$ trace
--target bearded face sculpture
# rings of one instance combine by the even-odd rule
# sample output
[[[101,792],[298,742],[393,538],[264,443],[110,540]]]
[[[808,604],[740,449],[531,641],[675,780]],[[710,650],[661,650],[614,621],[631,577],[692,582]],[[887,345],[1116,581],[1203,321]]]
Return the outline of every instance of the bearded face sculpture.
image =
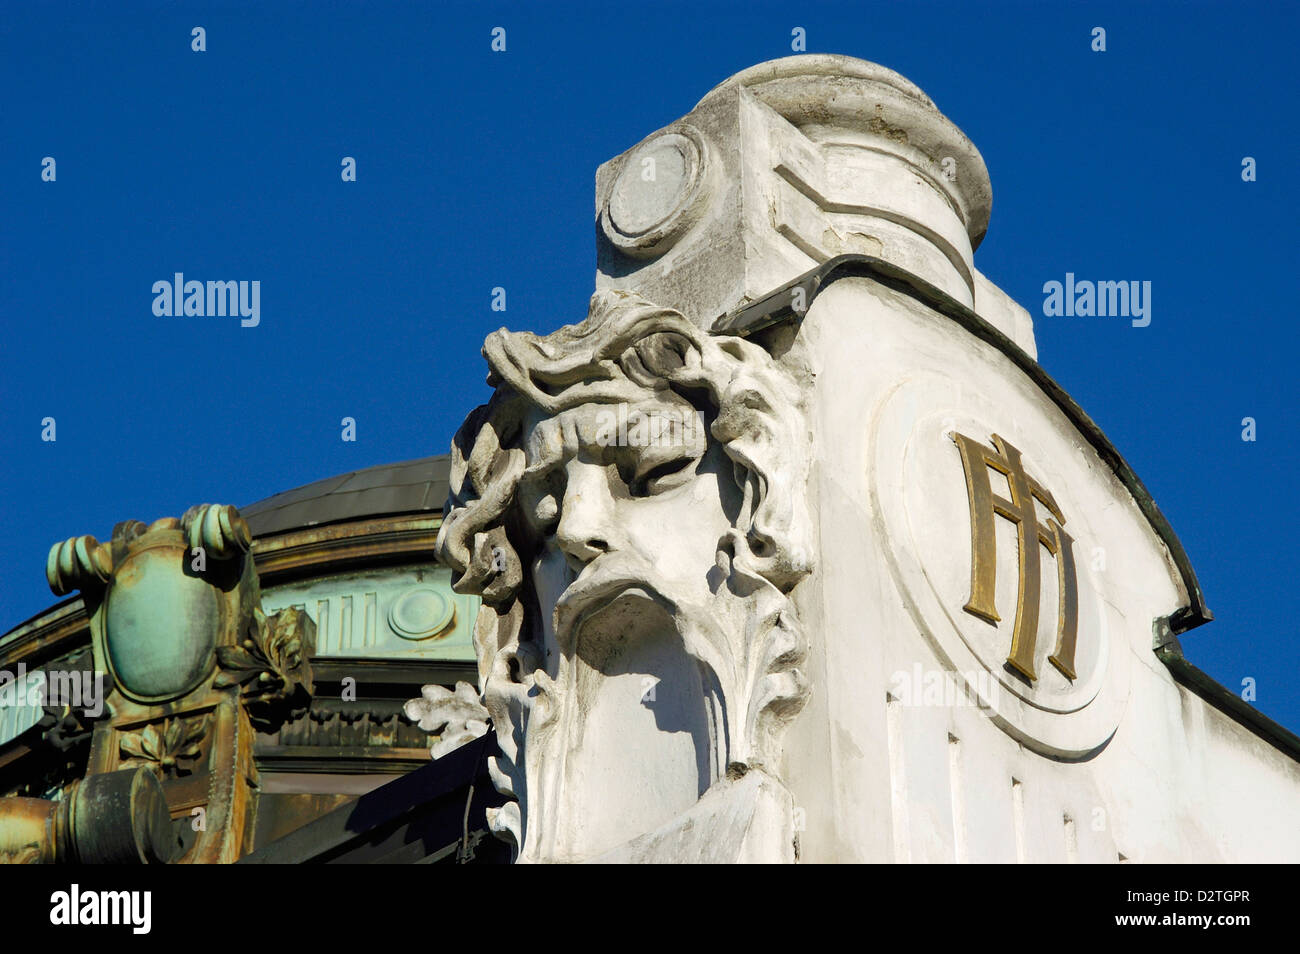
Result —
[[[463,684],[454,695],[432,687],[407,710],[451,746],[491,725],[502,753],[490,768],[497,788],[514,800],[489,817],[494,831],[514,842],[519,861],[785,859],[792,853],[789,795],[779,781],[782,729],[803,705],[807,691],[799,668],[805,644],[789,593],[811,571],[805,500],[808,431],[801,414],[798,388],[764,349],[737,337],[709,335],[677,313],[621,292],[595,295],[587,320],[544,337],[498,330],[484,344],[495,395],[470,415],[453,442],[451,493],[438,541],[439,557],[453,569],[455,589],[484,599],[476,626],[480,697]]]

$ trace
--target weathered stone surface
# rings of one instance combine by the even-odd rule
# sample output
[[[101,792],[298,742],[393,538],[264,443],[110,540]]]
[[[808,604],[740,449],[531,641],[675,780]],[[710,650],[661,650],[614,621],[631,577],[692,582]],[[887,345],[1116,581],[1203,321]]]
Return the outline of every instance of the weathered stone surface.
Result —
[[[679,311],[704,326],[837,255],[852,252],[877,256],[914,272],[969,307],[982,297],[972,255],[988,226],[992,189],[979,152],[914,84],[884,67],[841,55],[804,55],[764,63],[737,74],[715,88],[687,115],[601,167],[597,174],[598,254],[597,287],[630,290]],[[1005,318],[998,306],[991,320],[997,324]]]

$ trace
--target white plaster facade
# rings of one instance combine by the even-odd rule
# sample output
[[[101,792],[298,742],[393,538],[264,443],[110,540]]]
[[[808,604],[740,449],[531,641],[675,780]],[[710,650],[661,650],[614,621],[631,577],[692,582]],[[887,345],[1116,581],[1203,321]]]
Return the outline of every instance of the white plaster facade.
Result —
[[[810,703],[787,735],[785,777],[807,821],[800,857],[820,861],[1065,862],[1297,861],[1300,857],[1300,764],[1179,684],[1153,650],[1154,624],[1189,603],[1168,551],[1119,479],[1058,407],[1007,356],[911,298],[861,277],[839,281],[816,297],[798,333],[813,378],[814,502],[820,537],[820,570],[795,597],[810,630]],[[1028,690],[999,665],[1010,643],[1016,583],[1015,531],[1009,521],[998,520],[998,603],[1004,619],[996,627],[961,611],[969,590],[971,546],[962,462],[946,432],[955,428],[984,440],[998,432],[1022,451],[1026,468],[1052,491],[1074,535],[1079,585],[1079,678],[1072,684],[1047,664],[1055,598],[1045,580],[1035,690]],[[919,664],[923,673],[993,673],[995,705],[963,693],[955,706],[928,703],[913,673]]]

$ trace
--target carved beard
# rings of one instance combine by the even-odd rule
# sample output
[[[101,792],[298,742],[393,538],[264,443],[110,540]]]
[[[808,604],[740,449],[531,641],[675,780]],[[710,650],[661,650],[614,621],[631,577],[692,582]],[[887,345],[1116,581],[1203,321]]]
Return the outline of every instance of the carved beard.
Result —
[[[577,575],[537,556],[508,610],[483,608],[475,643],[484,666],[483,699],[503,753],[490,764],[495,787],[517,800],[490,814],[491,829],[515,842],[520,862],[655,859],[646,843],[671,843],[680,857],[699,856],[716,840],[753,860],[790,861],[792,800],[779,779],[780,737],[807,697],[801,671],[804,642],[790,598],[767,578],[744,531],[753,493],[747,493],[735,523],[720,538],[698,588],[680,578],[665,581],[656,566],[663,556],[623,548],[594,557]],[[768,822],[751,830],[745,819],[766,811]],[[542,613],[543,593],[555,611]]]
[[[595,858],[654,830],[672,826],[710,790],[770,764],[777,728],[798,711],[807,695],[800,672],[802,642],[787,598],[772,586],[746,577],[723,549],[711,579],[713,595],[701,604],[674,597],[646,561],[627,553],[598,558],[610,562],[571,584],[557,601],[552,626],[542,633],[544,666],[533,677],[533,705],[527,725],[522,772],[528,802],[520,862],[580,861]]]
[[[557,603],[554,615],[552,662],[536,680],[537,696],[528,726],[525,753],[529,823],[519,861],[577,861],[591,858],[669,822],[695,804],[727,772],[727,695],[716,668],[724,662],[726,638],[716,606],[695,606],[666,596],[652,570],[625,556],[617,569],[571,585]],[[731,600],[724,588],[714,600]]]

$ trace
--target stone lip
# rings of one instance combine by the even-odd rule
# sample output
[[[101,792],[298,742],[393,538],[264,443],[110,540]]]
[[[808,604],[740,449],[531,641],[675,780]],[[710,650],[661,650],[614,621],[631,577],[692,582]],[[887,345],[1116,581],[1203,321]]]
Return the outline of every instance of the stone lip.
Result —
[[[738,72],[713,88],[700,102],[706,99],[719,89],[736,85],[751,87],[778,80],[818,76],[859,79],[888,86],[930,107],[935,107],[934,103],[920,88],[900,74],[884,66],[854,57],[837,54],[802,54],[763,62]]]
[[[942,113],[920,88],[891,69],[847,55],[807,54],[767,61],[739,72],[710,91],[700,103],[741,85],[814,141],[855,143],[900,157],[938,187],[952,205],[975,248],[987,232],[992,202],[991,182],[982,156],[968,137]],[[945,158],[955,161],[954,177],[943,175]]]

